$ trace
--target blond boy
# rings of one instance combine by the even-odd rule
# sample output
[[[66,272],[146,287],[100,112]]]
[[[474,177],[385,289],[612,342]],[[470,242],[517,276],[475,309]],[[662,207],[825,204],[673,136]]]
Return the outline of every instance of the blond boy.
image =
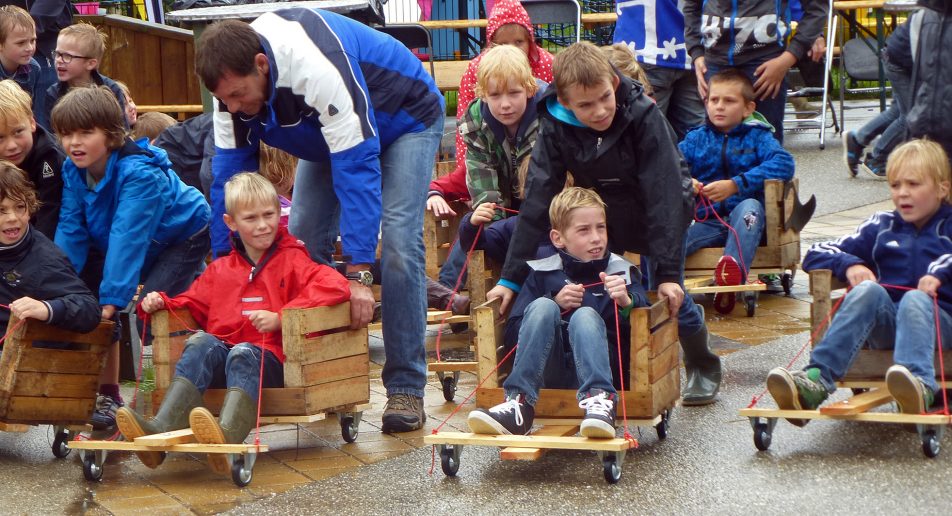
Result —
[[[71,88],[101,85],[107,86],[116,97],[123,112],[127,111],[125,95],[119,85],[108,77],[99,73],[97,69],[104,53],[107,36],[91,24],[82,22],[67,27],[60,31],[53,57],[58,83],[51,86],[45,93],[44,109],[43,113],[37,113],[38,117],[37,122],[46,129],[52,129],[50,125],[50,116],[55,105]],[[124,119],[126,127],[129,127],[128,120]]]
[[[36,47],[36,26],[34,21],[27,11],[17,6],[5,5],[0,8],[0,79],[13,79],[32,99],[35,95],[36,84],[39,78],[40,66],[34,58]]]
[[[138,140],[142,138],[148,138],[150,143],[154,143],[155,139],[166,129],[176,124],[176,120],[167,114],[159,112],[147,112],[135,117],[136,122],[132,130],[131,135],[134,140]],[[129,113],[126,112],[127,120],[129,120]]]
[[[46,130],[35,123],[29,95],[12,80],[2,80],[0,84],[0,159],[8,161],[23,170],[36,189],[39,207],[30,219],[34,227],[50,239],[54,238],[58,222],[63,189],[61,169],[65,156],[51,135]]]

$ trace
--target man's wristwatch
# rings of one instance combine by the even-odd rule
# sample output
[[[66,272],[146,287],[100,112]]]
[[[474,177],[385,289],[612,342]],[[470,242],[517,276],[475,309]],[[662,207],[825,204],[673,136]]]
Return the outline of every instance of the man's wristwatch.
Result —
[[[349,280],[355,281],[365,286],[370,287],[373,282],[373,276],[371,272],[366,270],[360,270],[362,271],[351,272],[345,273],[345,278]]]

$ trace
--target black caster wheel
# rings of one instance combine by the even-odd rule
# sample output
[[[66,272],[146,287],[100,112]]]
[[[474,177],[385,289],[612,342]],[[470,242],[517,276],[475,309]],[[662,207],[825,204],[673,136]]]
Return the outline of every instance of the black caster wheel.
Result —
[[[731,314],[736,304],[736,294],[732,292],[726,292],[724,293],[716,293],[714,299],[714,307],[716,312],[723,315]]]
[[[670,411],[665,411],[662,415],[662,419],[659,423],[655,425],[655,429],[659,440],[664,440],[668,436],[670,421]]]
[[[69,434],[67,431],[63,430],[57,433],[51,446],[53,455],[58,458],[64,458],[68,456],[71,451],[68,446]]]
[[[345,416],[341,418],[340,423],[342,438],[348,443],[352,443],[356,441],[359,431],[359,423],[354,416]]]
[[[772,437],[772,431],[766,422],[759,422],[754,425],[754,434],[753,432],[754,443],[757,449],[761,451],[767,451],[771,445]]]
[[[747,317],[752,317],[755,315],[756,307],[756,301],[757,299],[755,295],[746,295],[745,298],[745,303],[746,313]]]
[[[790,296],[792,291],[793,279],[793,274],[786,272],[781,275],[781,284],[785,295]]]
[[[440,451],[441,459],[441,466],[443,471],[446,476],[455,477],[459,469],[459,455],[453,447],[442,447]]]
[[[454,400],[457,388],[455,377],[449,376],[445,377],[441,380],[442,385],[443,397],[447,402],[451,402]]]
[[[922,450],[925,456],[929,458],[933,458],[937,457],[940,451],[940,442],[939,438],[934,430],[927,430],[923,432],[921,437],[922,441]]]
[[[86,452],[83,456],[83,472],[84,476],[87,481],[96,482],[100,481],[102,479],[103,471],[102,465],[96,463],[96,456],[95,452]]]
[[[613,456],[605,456],[602,461],[603,463],[603,471],[605,480],[610,484],[617,484],[621,478],[621,469],[615,457]]]
[[[244,487],[251,483],[253,476],[253,468],[245,468],[245,461],[243,457],[240,456],[232,462],[231,474],[234,484],[239,487]]]

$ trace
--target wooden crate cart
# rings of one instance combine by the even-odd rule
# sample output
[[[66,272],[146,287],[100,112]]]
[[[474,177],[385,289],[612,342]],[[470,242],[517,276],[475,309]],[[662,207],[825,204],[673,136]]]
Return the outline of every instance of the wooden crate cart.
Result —
[[[772,442],[772,432],[779,418],[790,420],[806,420],[821,419],[915,425],[925,456],[932,458],[938,455],[945,426],[951,424],[950,417],[940,414],[927,414],[919,415],[890,412],[870,412],[870,410],[894,401],[885,386],[885,372],[893,363],[893,350],[864,349],[859,354],[846,375],[837,383],[838,387],[852,389],[854,395],[846,400],[825,405],[816,410],[789,410],[750,408],[741,410],[740,415],[749,418],[753,431],[754,443],[758,450],[766,451]],[[821,339],[828,326],[817,330],[826,319],[832,306],[831,291],[847,286],[834,279],[830,270],[815,270],[810,272],[810,290],[814,300],[811,309],[811,326],[817,342]],[[943,356],[946,378],[952,376],[952,352],[944,351]],[[936,365],[937,377],[940,370],[937,356]],[[952,387],[947,381],[943,388]],[[937,398],[941,404],[941,394]]]
[[[528,436],[497,436],[455,432],[442,432],[424,437],[425,443],[439,446],[442,469],[447,476],[455,476],[459,467],[461,449],[465,445],[502,447],[500,455],[503,460],[536,460],[548,449],[596,450],[601,460],[606,481],[616,483],[621,479],[621,467],[627,450],[638,443],[623,438],[607,439],[591,439],[577,436],[584,413],[578,406],[575,390],[542,389],[535,410],[535,421],[544,425]],[[632,310],[630,315],[631,333],[629,370],[631,379],[624,398],[629,424],[654,427],[660,440],[667,436],[670,414],[680,397],[679,348],[676,318],[669,313],[666,301],[659,301],[649,307]],[[501,374],[496,371],[498,345],[502,343],[504,324],[494,318],[500,302],[496,299],[475,309],[474,317],[477,331],[477,355],[480,379],[485,379],[482,387],[476,391],[476,406],[488,408],[504,401],[504,393],[501,387]],[[617,416],[622,424],[622,411],[619,406]]]
[[[350,330],[350,309],[349,302],[334,306],[303,309],[287,309],[282,312],[282,342],[285,355],[284,372],[285,388],[262,388],[261,424],[282,423],[309,423],[325,419],[327,413],[336,413],[339,418],[343,440],[350,442],[356,440],[362,411],[369,407],[369,362],[367,329]],[[198,444],[189,428],[181,430],[140,437],[131,442],[85,441],[70,442],[70,447],[84,450],[83,462],[84,476],[91,481],[101,480],[106,450],[115,450],[229,454],[233,482],[241,488],[251,482],[256,453],[269,450],[267,445],[241,444]],[[167,311],[156,312],[152,318],[156,390],[153,394],[153,406],[158,407],[174,375],[175,365],[181,356],[190,329],[199,327],[186,310],[177,310],[173,316]],[[209,389],[204,396],[205,406],[217,415],[225,394],[225,389]]]
[[[103,322],[91,332],[84,334],[61,329],[30,319],[17,327],[19,320],[11,315],[7,328],[16,328],[5,340],[0,358],[0,431],[25,432],[33,425],[54,425],[55,435],[51,450],[56,457],[64,458],[71,452],[67,444],[74,434],[90,429],[88,423],[95,407],[100,375],[110,346],[113,323]],[[67,343],[70,349],[54,349],[40,347],[45,343]]]
[[[798,180],[794,179],[787,183],[777,180],[765,180],[765,227],[766,245],[758,247],[748,277],[756,279],[758,274],[779,273],[785,295],[790,294],[795,273],[800,262],[800,242],[799,231],[789,227],[787,223],[794,211],[797,201]],[[713,276],[716,265],[724,253],[724,247],[713,247],[699,250],[685,259],[685,287],[688,294],[711,294],[731,292],[740,292],[748,316],[754,316],[758,292],[766,290],[766,285],[756,281],[734,286],[714,286]],[[734,238],[729,232],[728,238]],[[728,313],[732,310],[726,310],[722,313]]]

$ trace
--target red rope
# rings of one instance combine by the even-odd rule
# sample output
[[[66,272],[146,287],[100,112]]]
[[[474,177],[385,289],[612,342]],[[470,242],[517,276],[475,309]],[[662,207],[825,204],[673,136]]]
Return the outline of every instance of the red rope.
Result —
[[[632,435],[629,430],[626,405],[625,400],[624,367],[622,356],[619,309],[617,301],[614,302],[615,310],[615,322],[616,338],[618,358],[619,379],[620,385],[620,398],[622,409],[624,429],[623,437],[632,444],[633,449],[638,447],[638,441]]]
[[[743,275],[743,280],[746,284],[748,274],[740,243],[739,235],[735,229],[730,224],[723,220],[714,208],[713,204],[707,196],[702,193],[698,193],[697,197],[699,201],[698,205],[706,207],[704,218],[698,218],[695,214],[695,221],[700,222],[706,222],[712,212],[717,221],[718,221],[731,232],[735,240],[737,247],[740,268]],[[695,213],[698,213],[696,208]]]

